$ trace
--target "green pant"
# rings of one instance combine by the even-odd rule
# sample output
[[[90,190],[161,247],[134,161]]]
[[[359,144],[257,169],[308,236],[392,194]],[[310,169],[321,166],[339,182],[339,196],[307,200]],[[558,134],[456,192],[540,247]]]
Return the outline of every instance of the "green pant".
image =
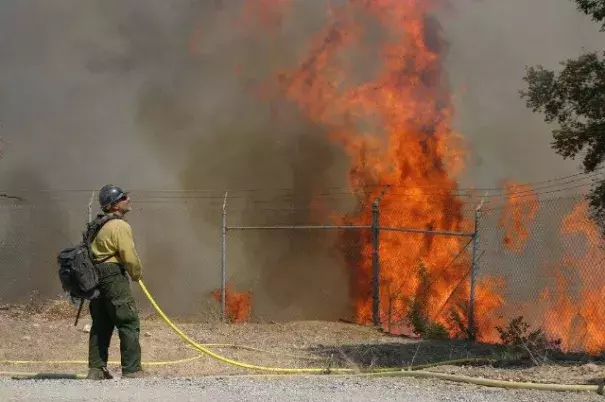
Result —
[[[119,333],[122,373],[131,373],[141,370],[141,349],[139,340],[140,330],[140,322],[135,301],[131,291],[129,279],[123,272],[118,264],[110,263],[99,264],[100,278],[100,296],[90,301],[89,308],[92,320],[92,326],[89,339],[89,368],[96,368],[107,367],[108,351],[113,331],[116,327]]]

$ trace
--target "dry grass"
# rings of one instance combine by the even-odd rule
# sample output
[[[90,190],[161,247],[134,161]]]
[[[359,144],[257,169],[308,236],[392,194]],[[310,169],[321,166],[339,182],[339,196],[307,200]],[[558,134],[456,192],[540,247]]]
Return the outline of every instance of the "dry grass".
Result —
[[[501,349],[492,345],[470,344],[460,341],[421,341],[387,335],[373,328],[338,322],[307,321],[303,322],[223,324],[218,322],[197,322],[192,318],[176,320],[181,329],[199,343],[238,344],[264,350],[265,352],[228,347],[210,347],[213,351],[239,361],[265,366],[292,367],[349,367],[361,371],[376,367],[400,367],[470,357],[500,358]],[[82,330],[90,321],[85,304],[78,327],[73,326],[77,308],[65,300],[56,300],[43,303],[0,307],[0,360],[87,360],[88,334]],[[603,366],[588,362],[582,365],[549,364],[538,367],[518,366],[443,366],[430,369],[437,371],[454,372],[487,377],[533,381],[561,381],[572,383],[584,383],[594,381],[599,375],[603,377]],[[144,362],[175,360],[198,356],[198,352],[185,343],[156,315],[142,314],[141,342]],[[228,365],[205,355],[191,361],[170,365],[145,367],[155,376],[194,376],[216,374],[250,373],[251,371]],[[20,365],[0,363],[0,371],[37,371],[86,372],[86,364],[34,364]],[[115,332],[110,353],[110,360],[119,360],[119,340]],[[109,369],[119,372],[119,365],[113,364]]]

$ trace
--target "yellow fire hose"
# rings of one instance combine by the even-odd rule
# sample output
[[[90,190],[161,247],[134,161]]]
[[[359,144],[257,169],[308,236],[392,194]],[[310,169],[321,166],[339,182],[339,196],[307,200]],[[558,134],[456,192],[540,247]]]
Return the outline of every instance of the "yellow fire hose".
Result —
[[[266,372],[275,374],[245,374],[236,376],[274,377],[276,373],[287,374],[320,374],[337,373],[331,376],[349,375],[372,377],[396,376],[422,378],[431,378],[494,387],[557,391],[596,392],[603,395],[603,385],[581,385],[504,381],[425,371],[420,369],[434,366],[457,362],[461,360],[404,368],[388,368],[374,369],[362,374],[357,370],[346,368],[294,368],[270,367],[255,365],[230,359],[207,349],[207,346],[240,347],[236,345],[214,344],[198,344],[179,329],[165,314],[157,304],[143,282],[138,281],[143,292],[156,311],[173,330],[178,335],[191,346],[204,354],[228,364],[239,367]],[[0,372],[0,375],[8,375],[18,378],[70,378],[77,379],[86,378],[80,374]],[[69,364],[85,364],[87,361],[63,361],[49,362],[27,361],[3,361],[7,363],[21,364],[40,363]],[[195,360],[201,356],[167,362],[151,362],[146,365],[158,365],[173,364]],[[253,350],[262,351],[258,349],[244,347]],[[467,361],[474,359],[463,359]]]
[[[231,348],[247,350],[267,354],[279,355],[293,358],[294,359],[305,360],[324,361],[325,359],[315,357],[299,356],[265,350],[244,345],[232,344],[222,344],[218,343],[214,344],[210,343],[211,344],[200,344],[205,347]],[[41,364],[66,365],[70,364],[79,365],[89,364],[87,360],[0,360],[0,364],[23,365]],[[164,366],[185,363],[200,359],[204,355],[200,354],[195,354],[197,355],[188,358],[173,360],[162,361],[142,362],[142,365],[147,366]],[[108,364],[115,365],[121,364],[121,361],[108,361]]]

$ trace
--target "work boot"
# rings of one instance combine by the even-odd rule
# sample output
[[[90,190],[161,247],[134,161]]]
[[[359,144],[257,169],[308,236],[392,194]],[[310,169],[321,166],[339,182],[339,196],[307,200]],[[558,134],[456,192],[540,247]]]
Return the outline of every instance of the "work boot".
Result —
[[[105,367],[101,368],[90,368],[87,376],[86,379],[93,380],[102,380],[113,379],[113,377],[107,369],[108,368]]]
[[[124,373],[122,374],[122,378],[129,379],[142,378],[147,377],[147,373],[145,371],[141,370],[138,371],[130,373]]]

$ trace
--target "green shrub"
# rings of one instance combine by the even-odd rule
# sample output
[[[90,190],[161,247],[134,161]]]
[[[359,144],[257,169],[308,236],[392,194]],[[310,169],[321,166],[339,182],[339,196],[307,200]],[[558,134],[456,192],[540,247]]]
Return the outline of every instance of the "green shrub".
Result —
[[[419,336],[426,339],[449,339],[450,337],[446,328],[441,324],[433,322],[424,314],[422,305],[418,300],[414,300],[411,304],[408,314],[408,319],[413,328],[414,333]]]
[[[510,321],[507,327],[496,326],[498,332],[502,343],[508,352],[517,358],[531,358],[536,364],[536,357],[544,355],[549,351],[560,351],[561,339],[553,340],[548,338],[541,328],[536,329],[530,332],[530,325],[524,320],[523,316],[518,316]]]

